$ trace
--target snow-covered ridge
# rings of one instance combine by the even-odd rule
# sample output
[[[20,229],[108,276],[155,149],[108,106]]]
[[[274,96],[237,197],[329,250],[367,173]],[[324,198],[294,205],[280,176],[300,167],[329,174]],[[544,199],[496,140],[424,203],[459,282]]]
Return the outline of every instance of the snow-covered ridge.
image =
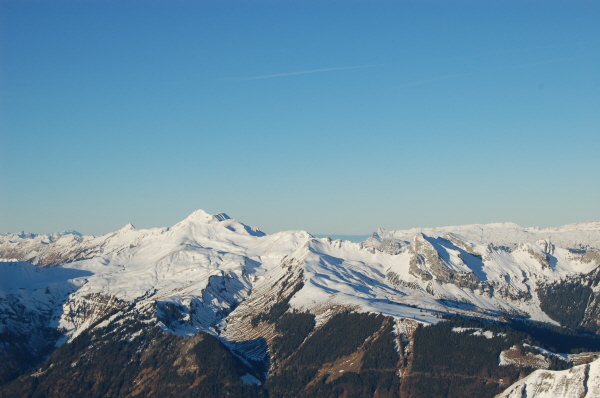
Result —
[[[538,370],[532,373],[528,376],[520,380],[505,390],[498,398],[557,398],[570,397],[591,398],[600,397],[600,359],[589,364],[579,365],[567,370],[560,371]]]
[[[155,237],[167,233],[170,229],[185,230],[192,235],[197,231],[205,230],[208,225],[222,227],[234,232],[257,237],[266,235],[257,228],[250,227],[232,219],[224,213],[211,215],[199,209],[171,228],[155,228],[138,230],[130,222],[116,231],[101,236],[83,235],[75,231],[71,231],[49,234],[35,234],[31,233],[7,234],[0,235],[0,256],[15,258],[38,266],[49,267],[64,263],[87,259],[111,253],[119,252],[132,245],[137,245],[141,240],[149,241],[149,237]]]
[[[293,308],[321,314],[324,308],[350,308],[428,323],[439,322],[437,315],[448,312],[497,319],[507,314],[517,314],[541,321],[555,323],[541,309],[535,291],[538,283],[557,280],[574,274],[590,272],[599,265],[595,256],[585,257],[572,247],[598,247],[600,231],[596,223],[585,223],[580,230],[572,225],[550,231],[519,227],[511,223],[389,231],[379,230],[364,243],[317,238],[304,231],[285,231],[267,235],[220,213],[213,216],[200,209],[172,227],[137,230],[131,223],[112,233],[98,237],[67,234],[52,237],[40,235],[0,235],[0,257],[25,259],[40,265],[61,264],[49,271],[71,276],[65,280],[74,290],[63,305],[60,326],[72,336],[88,327],[105,312],[104,308],[118,302],[134,302],[155,312],[156,321],[166,329],[186,336],[203,329],[217,335],[229,327],[229,316],[244,301],[274,304],[255,295],[268,293],[275,298],[280,292],[274,288],[293,273],[298,289],[288,301]],[[32,280],[42,268],[27,265],[20,268],[24,280]],[[21,291],[4,291],[16,297],[39,287],[25,283]],[[289,282],[280,289],[289,289]]]
[[[378,229],[365,243],[371,246],[375,246],[386,240],[390,241],[409,242],[419,233],[434,238],[445,236],[451,234],[457,235],[467,240],[484,245],[492,245],[513,247],[518,244],[527,243],[533,243],[537,241],[547,239],[563,248],[595,250],[600,250],[600,221],[590,221],[588,222],[569,224],[564,226],[541,229],[536,227],[521,227],[514,223],[500,223],[464,225],[429,228],[414,228],[406,230],[392,230]]]

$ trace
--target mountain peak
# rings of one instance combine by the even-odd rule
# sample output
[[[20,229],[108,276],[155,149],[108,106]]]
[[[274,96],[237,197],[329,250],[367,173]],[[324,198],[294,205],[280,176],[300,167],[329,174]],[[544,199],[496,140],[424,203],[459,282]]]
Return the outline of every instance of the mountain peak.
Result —
[[[199,209],[190,214],[187,218],[182,221],[184,222],[199,223],[204,224],[208,224],[212,222],[218,222],[226,220],[231,218],[227,214],[223,213],[219,213],[212,215],[208,213],[201,209]]]
[[[117,231],[118,232],[135,231],[136,229],[133,224],[129,223],[128,223]]]
[[[254,236],[264,236],[265,234],[257,228],[252,228],[233,219],[224,213],[218,213],[214,215],[209,214],[200,209],[192,213],[185,219],[176,225],[180,227],[186,227],[192,225],[204,224],[217,225],[228,229],[235,232],[248,234]]]

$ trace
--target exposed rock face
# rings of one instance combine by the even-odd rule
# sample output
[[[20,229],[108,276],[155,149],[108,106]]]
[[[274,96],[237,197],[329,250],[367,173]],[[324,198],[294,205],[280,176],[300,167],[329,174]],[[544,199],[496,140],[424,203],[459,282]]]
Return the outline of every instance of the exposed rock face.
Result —
[[[533,259],[537,260],[543,269],[550,268],[550,260],[552,256],[550,252],[554,253],[554,246],[548,241],[540,241],[541,245],[533,245],[529,243],[524,244],[520,244],[513,248],[510,252],[525,252],[529,254]]]
[[[409,269],[411,274],[419,278],[426,280],[434,279],[439,283],[451,283],[461,287],[475,289],[479,280],[475,274],[450,268],[448,264],[441,258],[439,253],[423,234],[418,234],[411,243],[408,249],[411,254],[410,265]]]
[[[269,348],[272,344],[273,339],[281,335],[275,328],[275,321],[290,309],[289,301],[298,290],[302,288],[304,282],[303,271],[299,261],[293,258],[283,260],[278,270],[270,275],[272,280],[264,280],[262,284],[257,285],[250,296],[244,301],[228,316],[227,321],[219,325],[222,330],[221,335],[235,351],[239,352],[246,357],[256,361],[263,361],[268,355]]]
[[[378,247],[378,250],[387,253],[394,255],[401,253],[406,247],[407,245],[403,242],[401,242],[389,239],[383,239]]]
[[[571,249],[570,251],[572,260],[579,261],[582,263],[587,264],[600,264],[600,251],[588,251]]]

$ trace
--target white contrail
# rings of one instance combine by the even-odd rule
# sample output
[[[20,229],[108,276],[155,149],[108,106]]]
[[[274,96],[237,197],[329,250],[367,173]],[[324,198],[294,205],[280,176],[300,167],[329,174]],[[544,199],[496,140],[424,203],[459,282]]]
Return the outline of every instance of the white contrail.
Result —
[[[243,78],[238,80],[253,80],[264,79],[297,75],[325,72],[329,71],[342,70],[352,69],[367,68],[383,66],[388,64],[381,64],[379,65],[369,65],[357,66],[341,67],[318,69],[301,71],[285,73],[266,75]]]

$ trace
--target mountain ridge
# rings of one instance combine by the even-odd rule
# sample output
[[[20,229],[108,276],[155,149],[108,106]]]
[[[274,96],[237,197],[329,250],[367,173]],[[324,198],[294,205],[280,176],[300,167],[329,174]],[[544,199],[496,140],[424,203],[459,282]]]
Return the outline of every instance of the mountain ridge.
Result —
[[[68,279],[69,289],[39,283],[6,292],[0,306],[0,320],[5,330],[14,332],[59,330],[63,337],[55,336],[52,344],[68,345],[90,332],[111,326],[121,317],[142,317],[147,324],[182,337],[206,333],[216,338],[243,361],[249,364],[273,360],[272,366],[287,366],[276,357],[282,339],[280,320],[305,314],[313,315],[315,331],[328,326],[337,315],[349,311],[360,314],[376,314],[393,319],[399,334],[409,345],[415,325],[436,325],[444,315],[457,315],[501,323],[508,318],[525,319],[557,325],[567,319],[560,308],[548,307],[554,296],[542,292],[559,292],[565,282],[587,294],[587,309],[568,319],[571,326],[596,332],[599,327],[596,294],[600,280],[595,276],[599,263],[600,222],[583,223],[578,230],[573,224],[553,230],[553,236],[547,236],[548,230],[526,229],[510,223],[388,231],[380,229],[363,243],[314,237],[305,231],[284,231],[267,235],[220,213],[213,216],[199,209],[173,227],[136,230],[131,223],[112,233],[97,237],[69,235],[53,240],[41,235],[0,235],[0,257],[30,260],[38,266],[20,265],[24,276],[30,271],[71,273]],[[10,311],[15,302],[22,303],[25,316],[35,320],[19,324]],[[55,312],[36,315],[41,307],[53,307]],[[255,375],[264,381],[276,368]],[[398,372],[410,372],[410,365],[398,368]]]

